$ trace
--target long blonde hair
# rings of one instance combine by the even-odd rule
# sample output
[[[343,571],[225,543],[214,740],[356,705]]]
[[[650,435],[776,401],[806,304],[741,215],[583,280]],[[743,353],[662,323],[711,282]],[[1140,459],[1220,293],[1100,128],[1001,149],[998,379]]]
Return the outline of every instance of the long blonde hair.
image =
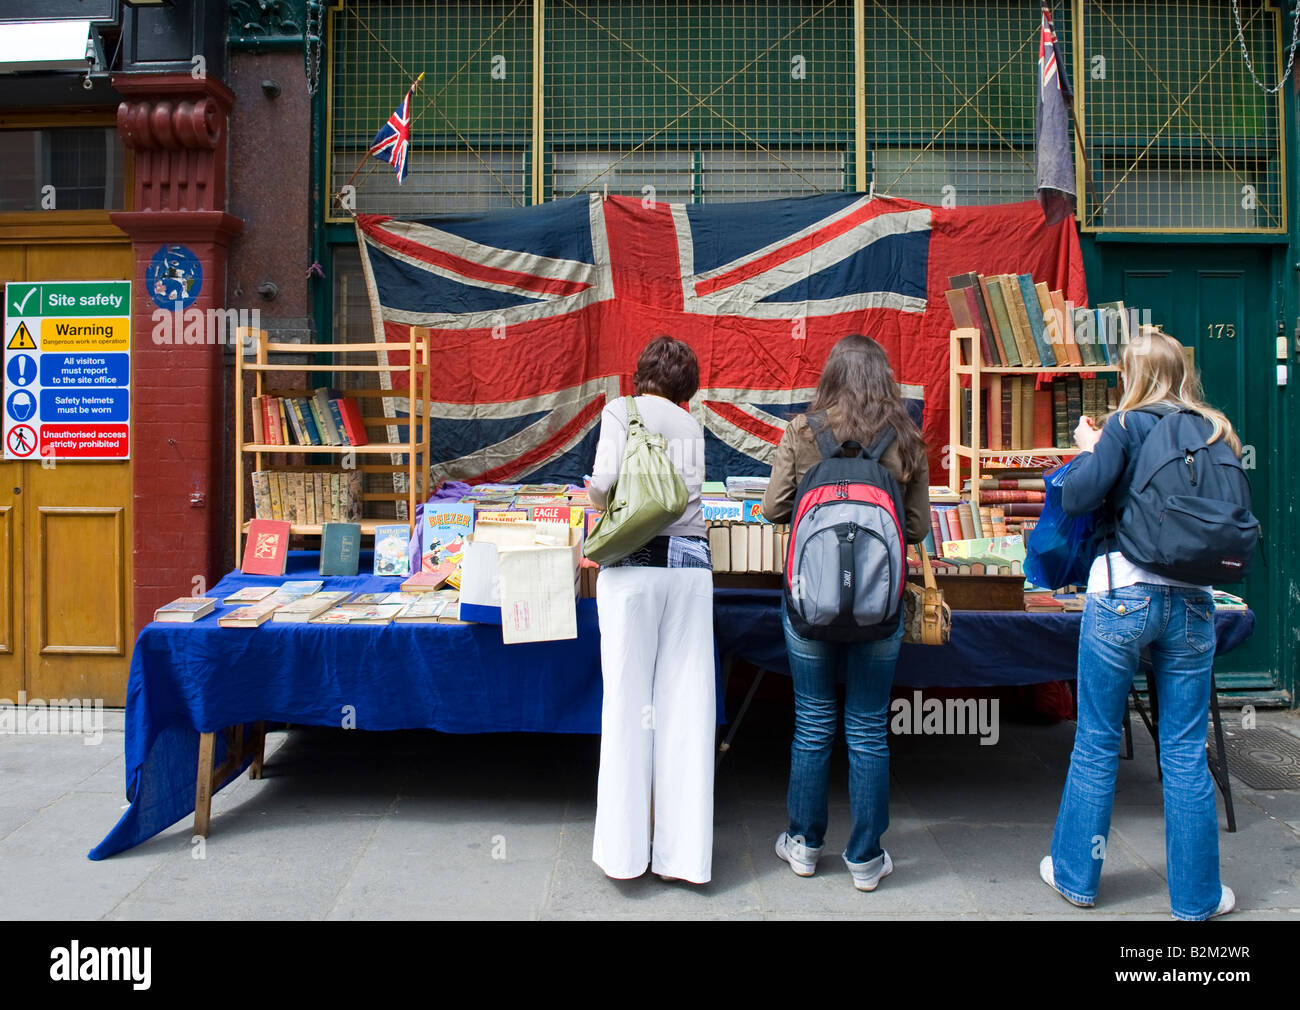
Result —
[[[1202,385],[1195,369],[1188,367],[1180,342],[1156,326],[1143,325],[1125,347],[1122,362],[1124,389],[1115,412],[1121,426],[1125,427],[1125,412],[1162,402],[1169,403],[1200,414],[1212,424],[1212,432],[1207,440],[1210,444],[1224,437],[1236,455],[1241,456],[1241,442],[1225,414],[1205,402]]]

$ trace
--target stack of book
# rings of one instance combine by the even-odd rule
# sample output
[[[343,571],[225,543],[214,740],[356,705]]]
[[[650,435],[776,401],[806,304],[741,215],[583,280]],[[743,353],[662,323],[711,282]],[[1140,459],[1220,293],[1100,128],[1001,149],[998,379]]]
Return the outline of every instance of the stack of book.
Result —
[[[322,524],[326,522],[360,522],[362,510],[362,475],[360,469],[330,471],[298,471],[274,470],[254,471],[251,475],[255,518],[279,520],[300,524]]]
[[[361,446],[369,442],[361,412],[355,399],[344,396],[337,390],[324,387],[315,390],[312,397],[278,397],[268,395],[253,397],[251,403],[253,441],[259,444],[282,445],[308,445]]]
[[[784,572],[784,558],[789,545],[790,526],[784,524],[776,525],[764,521],[714,520],[706,523],[713,568],[714,573],[753,574],[779,574]]]
[[[949,277],[950,289],[945,295],[956,327],[977,329],[982,363],[989,367],[1027,367],[1038,368],[1117,364],[1136,322],[1134,310],[1126,310],[1122,302],[1104,303],[1094,309],[1074,306],[1061,293],[1028,274],[982,275],[973,272]]]

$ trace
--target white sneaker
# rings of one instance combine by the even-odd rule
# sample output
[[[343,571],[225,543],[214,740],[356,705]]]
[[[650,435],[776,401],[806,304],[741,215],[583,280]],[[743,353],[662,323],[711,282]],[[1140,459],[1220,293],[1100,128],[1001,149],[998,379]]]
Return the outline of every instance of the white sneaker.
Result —
[[[814,875],[816,870],[816,864],[822,850],[809,848],[801,842],[791,838],[788,833],[784,832],[777,839],[775,849],[777,855],[788,863],[795,874],[804,877],[810,877]]]
[[[1220,902],[1214,912],[1212,912],[1210,918],[1232,912],[1235,908],[1235,893],[1230,888],[1225,885],[1221,885],[1222,892]]]
[[[1087,908],[1093,907],[1091,903],[1087,903],[1076,900],[1063,893],[1057,886],[1054,879],[1054,870],[1051,855],[1043,857],[1040,863],[1040,878],[1060,896],[1076,907]]]
[[[850,869],[856,889],[866,892],[874,891],[882,878],[892,873],[893,867],[892,859],[886,850],[882,850],[881,856],[866,863],[858,864],[852,863],[845,859],[845,863]]]

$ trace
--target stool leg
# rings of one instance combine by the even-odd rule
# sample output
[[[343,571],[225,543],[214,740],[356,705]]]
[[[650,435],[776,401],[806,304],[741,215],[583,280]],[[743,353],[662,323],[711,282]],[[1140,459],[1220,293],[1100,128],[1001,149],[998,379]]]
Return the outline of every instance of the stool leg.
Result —
[[[1132,760],[1134,755],[1131,717],[1130,710],[1126,701],[1123,720],[1123,728],[1124,750],[1122,757],[1127,760]]]
[[[1217,697],[1217,687],[1212,673],[1210,707],[1218,757],[1217,762],[1209,758],[1207,746],[1207,757],[1212,775],[1224,798],[1228,833],[1236,833],[1235,813],[1231,790],[1227,758],[1222,730],[1220,710]]]
[[[1154,676],[1149,674],[1147,680],[1151,719],[1150,728],[1154,746],[1157,766],[1158,781],[1163,781],[1163,772],[1160,763],[1160,745],[1158,733],[1159,709],[1158,695]]]
[[[200,734],[197,770],[194,834],[206,838],[209,832],[212,792],[212,781],[215,747],[215,733],[208,732]]]

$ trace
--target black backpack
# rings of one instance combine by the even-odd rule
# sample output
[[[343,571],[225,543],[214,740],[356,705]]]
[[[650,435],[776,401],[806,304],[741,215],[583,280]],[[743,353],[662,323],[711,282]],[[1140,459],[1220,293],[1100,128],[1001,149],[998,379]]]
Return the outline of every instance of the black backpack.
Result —
[[[1251,511],[1250,487],[1241,462],[1223,437],[1207,444],[1211,422],[1195,412],[1165,404],[1143,410],[1160,417],[1138,449],[1130,491],[1114,524],[1115,545],[1128,560],[1149,571],[1179,581],[1202,585],[1240,582],[1248,575],[1260,535],[1260,524]]]

